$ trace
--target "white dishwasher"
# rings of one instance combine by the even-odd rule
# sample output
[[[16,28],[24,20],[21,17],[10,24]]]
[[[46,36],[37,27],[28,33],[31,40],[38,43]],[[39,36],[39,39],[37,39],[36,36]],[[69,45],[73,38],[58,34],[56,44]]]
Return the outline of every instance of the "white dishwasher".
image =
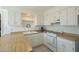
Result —
[[[57,51],[57,38],[56,34],[47,32],[46,34],[45,32],[45,39],[44,37],[45,43],[45,45],[50,49],[55,52]]]

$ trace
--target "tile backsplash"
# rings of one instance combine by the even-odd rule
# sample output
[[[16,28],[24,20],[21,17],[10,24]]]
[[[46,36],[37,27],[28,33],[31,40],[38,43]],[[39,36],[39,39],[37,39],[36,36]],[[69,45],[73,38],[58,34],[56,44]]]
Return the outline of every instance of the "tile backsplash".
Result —
[[[50,30],[60,32],[66,32],[70,33],[79,34],[79,26],[65,26],[57,25],[53,25],[51,26],[43,26],[48,30]]]

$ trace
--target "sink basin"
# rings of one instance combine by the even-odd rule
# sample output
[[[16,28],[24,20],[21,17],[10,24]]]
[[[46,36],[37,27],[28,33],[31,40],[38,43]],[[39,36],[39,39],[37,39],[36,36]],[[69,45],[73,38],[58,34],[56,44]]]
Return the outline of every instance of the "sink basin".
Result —
[[[34,34],[39,32],[24,32],[24,34]]]

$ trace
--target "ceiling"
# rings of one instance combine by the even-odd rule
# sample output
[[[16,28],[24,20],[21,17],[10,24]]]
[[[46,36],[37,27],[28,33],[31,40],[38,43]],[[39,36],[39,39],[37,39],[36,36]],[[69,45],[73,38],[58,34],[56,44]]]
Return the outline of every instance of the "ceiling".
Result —
[[[30,9],[34,11],[39,11],[37,12],[41,11],[42,11],[42,12],[47,10],[53,7],[54,6],[28,6],[24,8]]]
[[[5,8],[13,10],[18,9],[22,9],[31,10],[35,12],[43,12],[55,6],[3,6],[3,8]]]

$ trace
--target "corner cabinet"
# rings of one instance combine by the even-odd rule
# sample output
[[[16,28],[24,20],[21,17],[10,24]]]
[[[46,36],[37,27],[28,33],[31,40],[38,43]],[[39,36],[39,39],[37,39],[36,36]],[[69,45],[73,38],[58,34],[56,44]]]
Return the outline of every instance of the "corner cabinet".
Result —
[[[79,46],[79,41],[73,41],[66,39],[62,39],[64,38],[57,37],[57,52],[78,52],[79,51],[79,47],[78,44]]]

